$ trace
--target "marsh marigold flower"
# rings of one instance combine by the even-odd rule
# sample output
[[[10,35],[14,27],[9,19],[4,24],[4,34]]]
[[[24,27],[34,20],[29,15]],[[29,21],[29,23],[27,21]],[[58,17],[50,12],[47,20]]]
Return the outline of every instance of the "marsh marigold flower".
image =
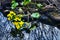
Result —
[[[13,23],[16,27],[18,29],[22,28],[24,24],[24,22],[22,21],[20,22],[13,22]]]
[[[11,11],[10,12],[7,16],[9,21],[10,20],[14,18],[12,17],[16,15],[16,13],[12,11]]]
[[[14,20],[17,21],[22,21],[20,20],[22,19],[17,16],[15,16]]]

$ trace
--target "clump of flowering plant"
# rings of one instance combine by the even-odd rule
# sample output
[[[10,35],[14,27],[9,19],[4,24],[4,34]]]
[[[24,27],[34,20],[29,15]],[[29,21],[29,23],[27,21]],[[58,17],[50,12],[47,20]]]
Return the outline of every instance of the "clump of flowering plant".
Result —
[[[23,26],[24,22],[21,20],[21,16],[17,16],[16,13],[12,11],[10,11],[10,13],[7,16],[8,17],[8,20],[12,21],[13,23],[16,26],[17,29],[20,29]],[[14,22],[13,21],[14,21]]]
[[[8,13],[7,17],[9,21],[11,21],[15,27],[15,31],[13,31],[13,33],[16,32],[18,35],[20,32],[23,31],[23,30],[27,32],[29,32],[37,28],[36,27],[38,27],[36,19],[39,19],[40,18],[40,13],[38,12],[38,8],[40,8],[40,9],[44,6],[42,4],[38,4],[33,2],[31,2],[31,0],[24,0],[24,1],[20,2],[19,3],[14,0],[12,0],[12,2],[11,3],[12,5],[11,5],[11,9],[10,12]],[[32,6],[29,7],[29,5],[32,5]],[[36,7],[34,8],[34,7]],[[31,11],[33,11],[31,12]],[[33,4],[33,5],[32,4]],[[21,5],[21,6],[20,6]]]

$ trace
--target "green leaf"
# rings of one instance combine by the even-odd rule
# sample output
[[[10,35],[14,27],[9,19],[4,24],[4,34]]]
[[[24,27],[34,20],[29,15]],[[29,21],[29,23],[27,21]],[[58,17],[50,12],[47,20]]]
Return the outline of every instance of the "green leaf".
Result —
[[[12,0],[11,5],[12,3],[11,8],[13,9],[17,8],[15,7],[18,6],[18,3],[14,0]]]
[[[42,8],[44,6],[41,4],[37,4],[37,7]]]
[[[40,16],[40,15],[37,11],[36,13],[32,13],[31,17],[35,18],[39,18]]]
[[[16,2],[12,4],[11,8],[13,9],[17,8],[15,7],[18,6],[18,2],[17,4]]]
[[[25,0],[21,3],[24,5],[26,5],[30,3],[32,1],[30,0]]]
[[[35,30],[36,28],[36,26],[32,26],[34,27],[30,28],[30,30]]]

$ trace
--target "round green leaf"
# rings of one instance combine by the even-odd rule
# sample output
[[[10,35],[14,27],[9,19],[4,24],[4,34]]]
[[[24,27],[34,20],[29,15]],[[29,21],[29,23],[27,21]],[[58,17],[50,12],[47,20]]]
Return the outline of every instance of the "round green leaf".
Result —
[[[31,17],[35,18],[39,18],[40,16],[40,15],[37,11],[36,13],[32,13]]]

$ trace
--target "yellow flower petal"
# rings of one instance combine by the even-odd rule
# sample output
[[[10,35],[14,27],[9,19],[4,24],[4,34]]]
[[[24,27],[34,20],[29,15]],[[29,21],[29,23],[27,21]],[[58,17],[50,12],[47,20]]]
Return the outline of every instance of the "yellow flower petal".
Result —
[[[20,29],[20,26],[18,25],[15,26],[17,27],[15,28]]]
[[[14,20],[17,21],[21,21],[21,17],[20,19],[17,15]]]
[[[16,13],[12,11],[10,11],[10,14],[16,15]]]
[[[25,23],[22,21],[21,20],[20,25],[23,25]]]
[[[13,22],[13,23],[17,29],[19,29],[23,26],[19,24],[21,22]]]
[[[23,27],[24,23],[22,20],[21,22],[19,22],[20,27]]]
[[[9,17],[8,20],[11,20]]]
[[[7,17],[8,17],[12,15],[8,14]]]

